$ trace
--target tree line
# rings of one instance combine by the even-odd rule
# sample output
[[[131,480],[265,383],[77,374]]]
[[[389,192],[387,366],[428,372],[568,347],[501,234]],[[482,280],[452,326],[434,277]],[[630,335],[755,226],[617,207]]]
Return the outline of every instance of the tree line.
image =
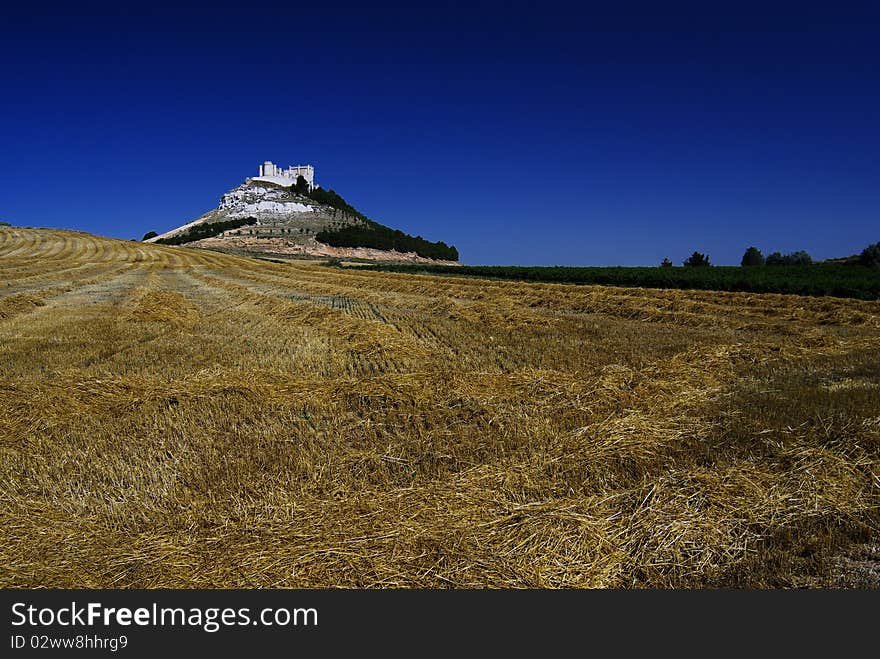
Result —
[[[427,273],[448,276],[464,276],[521,281],[641,287],[650,288],[708,290],[757,293],[779,293],[815,296],[831,296],[873,300],[880,299],[880,275],[873,269],[836,263],[818,263],[808,267],[750,267],[728,266],[671,268],[653,267],[576,267],[554,266],[479,266],[432,264],[377,264],[358,268],[410,273]]]
[[[337,247],[360,247],[403,252],[413,252],[425,258],[440,260],[458,261],[459,257],[458,250],[442,241],[432,242],[418,236],[412,236],[401,231],[383,225],[368,218],[351,205],[340,195],[332,189],[327,190],[317,187],[308,192],[305,180],[299,176],[294,190],[321,204],[341,210],[362,220],[364,224],[350,225],[322,230],[314,237],[320,242]],[[305,192],[300,191],[305,186]]]
[[[256,218],[248,217],[207,223],[207,222],[193,226],[186,230],[170,237],[154,241],[159,244],[170,245],[179,245],[219,235],[225,231],[255,224],[257,222]],[[148,239],[146,235],[144,239]]]
[[[741,260],[741,267],[778,266],[809,266],[815,264],[809,253],[802,250],[784,254],[778,251],[771,253],[765,258],[761,250],[754,246],[750,246],[746,249]],[[861,265],[867,267],[880,267],[880,242],[868,245],[859,255],[844,259],[834,260],[842,264]],[[711,265],[708,255],[695,250],[682,264],[686,267],[706,267]],[[672,262],[665,257],[660,267],[672,267]]]
[[[459,255],[457,249],[441,241],[434,242],[426,240],[420,236],[413,237],[401,231],[387,227],[367,219],[363,225],[349,225],[338,229],[321,231],[315,235],[317,241],[336,247],[363,247],[402,252],[413,252],[423,257],[438,260],[458,261]]]

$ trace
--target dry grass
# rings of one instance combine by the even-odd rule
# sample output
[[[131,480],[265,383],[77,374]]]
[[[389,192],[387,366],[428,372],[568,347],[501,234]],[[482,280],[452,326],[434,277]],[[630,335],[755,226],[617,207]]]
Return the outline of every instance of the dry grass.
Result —
[[[70,232],[1,228],[0,250],[0,587],[706,587],[878,586],[880,497],[880,304],[847,300],[531,284],[337,270],[306,263],[285,265],[200,251],[108,240]]]

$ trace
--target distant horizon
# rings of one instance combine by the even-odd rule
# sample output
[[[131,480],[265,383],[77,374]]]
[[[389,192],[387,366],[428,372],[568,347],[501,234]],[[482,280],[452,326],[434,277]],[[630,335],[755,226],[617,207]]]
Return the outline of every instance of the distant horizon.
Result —
[[[588,263],[573,264],[551,263],[489,263],[469,262],[460,258],[458,263],[466,266],[518,267],[607,268],[615,268],[620,267],[627,268],[660,267],[662,263],[623,264],[619,263],[598,264]],[[133,237],[128,238],[99,234],[75,227],[22,225],[0,218],[0,226],[6,224],[14,228],[37,230],[66,230],[76,232],[89,233],[98,237],[135,242],[144,242],[142,238]],[[865,247],[870,246],[866,244],[851,254],[830,257],[822,259],[813,258],[815,264],[858,257]],[[703,253],[710,261],[710,267],[741,267],[740,262],[734,263],[715,263],[710,253]],[[758,247],[764,257],[776,252],[786,255],[801,250],[795,250],[784,252],[777,250],[768,251],[762,249],[758,246],[750,245],[742,249],[744,253],[749,247]],[[681,258],[680,262],[670,257],[671,267],[684,267],[684,261],[693,254],[693,250]],[[311,256],[304,255],[300,256],[290,256],[291,260],[303,259],[314,260],[327,260],[332,257]],[[184,246],[189,249],[200,249],[195,247]],[[144,235],[153,230],[148,229]]]
[[[859,4],[829,8],[739,6],[734,12],[692,3],[612,9],[523,2],[433,7],[284,8],[261,11],[217,4],[206,11],[193,5],[122,8],[89,2],[70,5],[13,6],[0,33],[5,103],[0,108],[0,220],[16,226],[67,228],[125,240],[179,226],[206,212],[267,159],[279,164],[312,163],[320,186],[335,190],[367,216],[396,229],[458,247],[462,263],[474,265],[655,266],[667,257],[677,266],[695,250],[709,255],[712,265],[738,265],[745,248],[756,245],[763,253],[806,251],[817,261],[851,256],[880,239],[880,151],[877,8]]]

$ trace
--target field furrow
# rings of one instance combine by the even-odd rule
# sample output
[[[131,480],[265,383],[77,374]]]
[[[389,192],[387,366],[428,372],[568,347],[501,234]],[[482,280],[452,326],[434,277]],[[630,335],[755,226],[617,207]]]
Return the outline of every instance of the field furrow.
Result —
[[[880,311],[879,303],[837,299],[528,283],[340,269],[309,262],[275,263],[200,250],[111,240],[74,232],[0,228],[0,560],[0,586],[9,587],[702,587],[880,586]]]

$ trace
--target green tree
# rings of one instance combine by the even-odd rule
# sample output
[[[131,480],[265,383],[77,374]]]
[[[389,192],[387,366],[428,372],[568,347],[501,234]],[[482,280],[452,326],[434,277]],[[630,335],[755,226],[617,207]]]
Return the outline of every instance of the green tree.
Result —
[[[695,251],[688,259],[683,262],[683,265],[687,267],[705,267],[710,265],[710,263],[708,255],[703,254],[697,251]]]
[[[745,267],[752,266],[759,266],[764,265],[765,261],[763,255],[759,249],[751,245],[745,252],[741,261],[741,266]]]
[[[304,195],[308,195],[309,191],[309,187],[308,183],[302,175],[298,175],[294,188],[294,191],[298,194]]]
[[[661,262],[661,267],[665,268],[669,268],[673,265],[671,261],[667,258],[663,258],[665,259]]]
[[[811,265],[813,261],[810,255],[805,251],[802,250],[783,255],[779,252],[775,252],[769,255],[765,261],[766,265]]]
[[[154,231],[151,230],[146,233],[141,240],[144,241],[156,237],[158,234]]]
[[[787,259],[791,265],[812,265],[813,261],[811,256],[805,251],[801,250],[787,255]]]
[[[880,265],[880,242],[869,245],[863,250],[859,258],[859,263],[865,266],[878,268]]]

